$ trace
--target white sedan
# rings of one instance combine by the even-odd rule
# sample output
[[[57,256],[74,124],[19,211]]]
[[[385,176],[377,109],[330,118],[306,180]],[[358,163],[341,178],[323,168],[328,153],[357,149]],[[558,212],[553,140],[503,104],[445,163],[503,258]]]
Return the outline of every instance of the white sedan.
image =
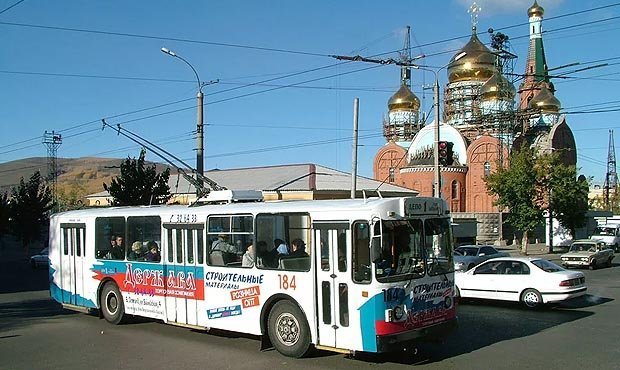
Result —
[[[582,272],[566,270],[550,261],[538,258],[512,257],[491,259],[466,272],[456,273],[455,277],[456,295],[465,298],[476,298],[522,302],[529,308],[536,308],[542,304],[562,301],[584,295],[586,291],[585,277]]]

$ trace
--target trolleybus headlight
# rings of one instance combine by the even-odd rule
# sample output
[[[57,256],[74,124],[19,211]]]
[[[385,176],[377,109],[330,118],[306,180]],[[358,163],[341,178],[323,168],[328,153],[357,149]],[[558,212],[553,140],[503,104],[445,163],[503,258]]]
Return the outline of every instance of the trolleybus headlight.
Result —
[[[393,313],[395,321],[399,321],[402,320],[404,313],[403,307],[401,306],[397,306],[393,309]]]

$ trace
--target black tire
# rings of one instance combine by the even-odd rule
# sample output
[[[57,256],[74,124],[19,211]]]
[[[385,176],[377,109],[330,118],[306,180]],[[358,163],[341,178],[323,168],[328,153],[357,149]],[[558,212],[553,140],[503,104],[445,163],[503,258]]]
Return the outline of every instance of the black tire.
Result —
[[[597,264],[595,259],[593,259],[589,266],[590,271],[591,270],[595,270],[597,268]]]
[[[309,352],[311,345],[310,330],[306,318],[297,305],[287,299],[276,303],[269,314],[268,321],[268,334],[271,342],[278,352],[288,357],[301,358]]]
[[[526,289],[521,295],[521,301],[527,308],[532,309],[536,309],[540,307],[543,303],[542,297],[540,293],[535,289]]]
[[[36,269],[37,267],[36,262],[33,260],[31,260],[30,263],[32,269]]]
[[[609,257],[606,263],[607,267],[612,267],[612,263],[613,257]]]
[[[120,324],[123,320],[124,316],[124,305],[122,296],[116,284],[109,282],[102,289],[100,297],[100,305],[103,317],[110,323],[116,325]]]

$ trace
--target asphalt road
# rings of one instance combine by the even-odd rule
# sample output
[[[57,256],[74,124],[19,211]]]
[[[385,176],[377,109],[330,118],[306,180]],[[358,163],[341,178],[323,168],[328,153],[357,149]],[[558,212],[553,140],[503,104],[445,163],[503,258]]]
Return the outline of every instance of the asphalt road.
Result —
[[[620,319],[620,262],[611,267],[593,271],[585,270],[589,294],[583,298],[538,311],[529,311],[513,303],[465,302],[459,306],[459,330],[441,343],[429,343],[419,346],[417,354],[410,352],[385,355],[359,354],[352,358],[339,354],[320,352],[308,359],[289,359],[272,350],[260,352],[258,338],[222,332],[203,333],[147,320],[135,320],[125,325],[113,326],[95,316],[65,310],[48,298],[46,270],[31,270],[24,260],[11,262],[0,260],[0,369],[135,369],[139,368],[166,369],[280,369],[364,369],[417,367],[423,369],[607,369],[620,368]]]

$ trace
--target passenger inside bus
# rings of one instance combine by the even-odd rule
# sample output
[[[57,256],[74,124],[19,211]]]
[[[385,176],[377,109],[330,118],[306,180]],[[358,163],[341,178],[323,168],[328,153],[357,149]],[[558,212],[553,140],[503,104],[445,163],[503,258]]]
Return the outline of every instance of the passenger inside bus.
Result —
[[[280,256],[289,254],[289,248],[287,244],[281,239],[275,239],[274,242],[274,246]]]
[[[274,268],[278,266],[277,249],[268,250],[268,246],[267,242],[263,241],[259,241],[256,246],[257,250],[256,251],[256,262],[258,267],[270,268]]]
[[[253,267],[255,263],[255,259],[254,248],[253,244],[248,244],[247,249],[242,258],[242,267]]]
[[[292,251],[287,255],[281,255],[278,268],[289,270],[307,270],[310,266],[310,261],[309,254],[305,250],[305,242],[301,239],[297,238],[292,241],[291,246]]]
[[[139,241],[135,241],[132,245],[131,250],[128,254],[127,259],[133,261],[144,261],[146,260],[146,256],[143,249],[143,243]]]
[[[228,235],[226,234],[219,234],[216,240],[212,242],[211,248],[211,252],[217,251],[229,253],[233,253],[237,254],[239,252],[236,247],[228,242]]]
[[[115,236],[117,237],[113,237],[114,240],[113,244],[111,241],[111,248],[105,258],[109,259],[122,260],[124,259],[125,255],[123,241],[123,237],[121,236]]]
[[[150,241],[148,242],[147,243],[147,247],[148,251],[146,255],[146,261],[153,262],[160,262],[161,258],[158,245],[155,241]]]
[[[298,239],[293,240],[291,246],[292,251],[291,252],[288,256],[289,258],[300,257],[309,257],[309,255],[306,251],[305,248],[305,244],[303,240],[298,238]]]

